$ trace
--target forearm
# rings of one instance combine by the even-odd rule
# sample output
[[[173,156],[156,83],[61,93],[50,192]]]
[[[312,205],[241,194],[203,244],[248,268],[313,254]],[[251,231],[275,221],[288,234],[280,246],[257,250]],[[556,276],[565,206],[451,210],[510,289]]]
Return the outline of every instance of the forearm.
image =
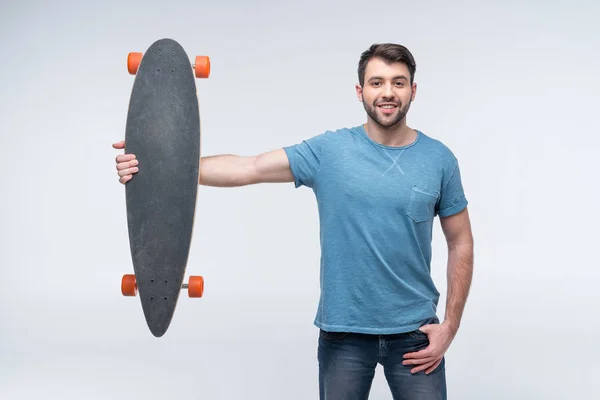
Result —
[[[454,333],[458,331],[469,292],[471,284],[473,272],[473,244],[471,241],[462,243],[449,246],[448,255],[447,280],[447,297],[444,323],[448,324]]]
[[[229,154],[221,155],[202,157],[200,161],[200,169],[199,184],[204,186],[227,187],[232,187],[243,186],[249,184],[254,161],[254,157],[237,156]]]
[[[254,156],[250,156],[220,155],[201,158],[199,184],[207,186],[228,187],[242,186],[260,183],[273,182],[293,182],[294,179],[286,153],[283,149],[278,149]]]

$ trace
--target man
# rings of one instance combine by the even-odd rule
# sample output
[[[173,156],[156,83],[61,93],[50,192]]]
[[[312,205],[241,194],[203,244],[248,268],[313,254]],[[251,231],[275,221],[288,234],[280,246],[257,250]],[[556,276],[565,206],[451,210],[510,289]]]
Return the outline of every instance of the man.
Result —
[[[313,189],[318,201],[321,236],[321,295],[314,324],[320,328],[318,348],[320,399],[352,400],[368,398],[377,363],[381,364],[394,399],[446,399],[445,354],[458,330],[471,283],[473,263],[473,243],[467,207],[457,160],[451,151],[439,141],[407,126],[406,116],[416,95],[415,64],[412,54],[404,46],[393,44],[372,45],[362,54],[358,69],[359,83],[355,89],[368,115],[365,125],[325,132],[295,145],[251,157],[224,155],[202,158],[199,185],[228,187],[270,182],[293,182],[295,187],[306,186]],[[448,247],[448,294],[444,321],[440,323],[436,315],[439,296],[430,274],[432,229],[435,216],[439,216]],[[116,156],[117,168],[121,183],[126,184],[139,169],[133,154]],[[112,146],[124,149],[124,141]]]

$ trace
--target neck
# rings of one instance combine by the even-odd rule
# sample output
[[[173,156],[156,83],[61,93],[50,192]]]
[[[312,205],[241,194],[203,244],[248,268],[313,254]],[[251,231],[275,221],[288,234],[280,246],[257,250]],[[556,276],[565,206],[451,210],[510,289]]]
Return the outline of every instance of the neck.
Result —
[[[384,127],[376,123],[369,117],[365,125],[364,123],[364,128],[368,136],[374,141],[385,146],[400,147],[408,145],[415,141],[417,136],[417,132],[406,125],[406,118],[402,119],[398,124],[390,127]]]

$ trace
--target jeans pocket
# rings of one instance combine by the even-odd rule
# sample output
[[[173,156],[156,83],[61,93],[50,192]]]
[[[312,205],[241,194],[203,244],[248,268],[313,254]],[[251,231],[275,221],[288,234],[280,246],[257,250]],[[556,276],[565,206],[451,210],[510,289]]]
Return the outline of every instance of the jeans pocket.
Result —
[[[320,329],[320,337],[326,340],[330,341],[334,341],[342,339],[349,335],[349,332],[336,332],[326,331],[322,329]]]
[[[408,332],[408,335],[412,337],[413,338],[421,340],[428,339],[428,338],[427,334],[418,329],[416,329],[416,330]]]
[[[427,189],[420,186],[414,185],[411,192],[406,212],[409,217],[418,223],[430,220],[434,217],[435,209],[435,205],[439,196],[439,192],[434,190]]]

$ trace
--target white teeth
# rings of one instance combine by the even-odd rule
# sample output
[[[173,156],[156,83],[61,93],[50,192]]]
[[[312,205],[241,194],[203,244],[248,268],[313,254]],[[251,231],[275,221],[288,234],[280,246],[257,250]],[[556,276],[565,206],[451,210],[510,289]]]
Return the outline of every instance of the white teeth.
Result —
[[[384,105],[380,107],[387,109],[395,108],[395,106],[391,105]]]

